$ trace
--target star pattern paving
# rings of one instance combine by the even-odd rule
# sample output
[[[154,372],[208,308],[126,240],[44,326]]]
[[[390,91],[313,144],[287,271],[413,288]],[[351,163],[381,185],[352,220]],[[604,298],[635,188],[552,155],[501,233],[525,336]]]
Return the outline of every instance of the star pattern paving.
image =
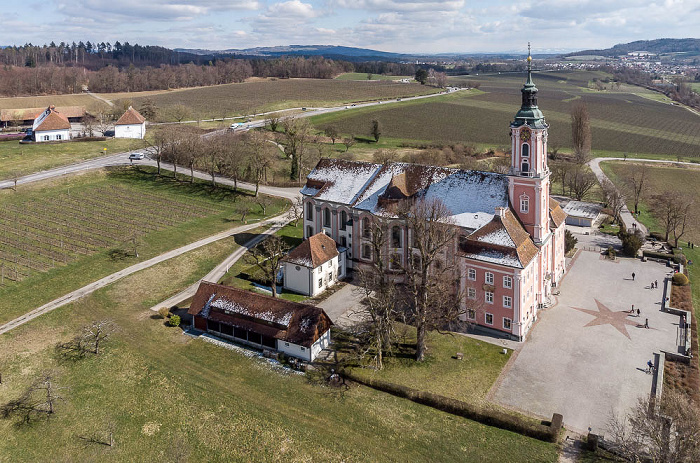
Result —
[[[638,323],[627,318],[630,314],[626,311],[612,311],[599,301],[596,298],[595,301],[598,307],[598,311],[576,307],[572,307],[572,309],[592,315],[596,317],[583,327],[585,327],[608,324],[612,326],[629,339],[632,340],[626,328],[626,325],[638,326]]]

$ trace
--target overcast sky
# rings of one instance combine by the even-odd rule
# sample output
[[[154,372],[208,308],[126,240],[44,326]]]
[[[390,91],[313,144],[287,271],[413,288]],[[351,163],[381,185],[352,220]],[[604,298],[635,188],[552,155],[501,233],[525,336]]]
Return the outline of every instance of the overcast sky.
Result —
[[[520,1],[498,0],[208,0],[0,0],[0,45],[81,41],[116,41],[165,46],[171,48],[196,48],[219,49],[298,44],[322,44],[362,47],[394,52],[432,53],[451,52],[501,52],[526,50],[527,40],[532,42],[534,51],[564,51],[606,47],[635,40],[669,37],[676,38],[700,36],[700,0],[524,0]]]

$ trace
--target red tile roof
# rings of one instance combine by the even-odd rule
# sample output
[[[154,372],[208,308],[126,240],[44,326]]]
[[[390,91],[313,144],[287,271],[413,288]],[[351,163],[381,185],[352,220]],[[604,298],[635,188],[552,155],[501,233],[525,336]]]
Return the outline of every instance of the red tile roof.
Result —
[[[47,108],[22,108],[18,109],[0,109],[0,122],[17,121],[22,121],[35,119],[41,115]],[[61,106],[55,108],[57,112],[69,118],[79,118],[85,116],[85,107],[81,106]]]
[[[114,125],[140,125],[147,120],[137,111],[130,106],[125,112],[117,121]]]
[[[309,347],[321,337],[333,324],[323,309],[310,305],[293,302],[209,282],[202,281],[191,303],[188,313],[192,315],[238,327],[287,342]]]
[[[310,237],[290,252],[284,261],[312,268],[316,268],[326,262],[339,255],[335,241],[324,233],[319,233]]]
[[[565,222],[567,215],[561,208],[559,203],[555,200],[550,198],[550,217],[553,224],[553,228],[558,228],[561,224]]]
[[[46,110],[49,113],[45,115],[43,114],[39,116],[40,122],[34,129],[34,132],[45,131],[70,129],[70,123],[67,117],[59,112],[52,105]]]

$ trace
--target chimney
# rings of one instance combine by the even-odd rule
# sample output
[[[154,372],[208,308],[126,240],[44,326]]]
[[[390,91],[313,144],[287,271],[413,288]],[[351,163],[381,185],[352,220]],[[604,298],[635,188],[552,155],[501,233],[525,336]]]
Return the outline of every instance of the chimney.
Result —
[[[504,207],[496,207],[495,210],[495,215],[501,218],[502,218],[505,216],[506,208]]]

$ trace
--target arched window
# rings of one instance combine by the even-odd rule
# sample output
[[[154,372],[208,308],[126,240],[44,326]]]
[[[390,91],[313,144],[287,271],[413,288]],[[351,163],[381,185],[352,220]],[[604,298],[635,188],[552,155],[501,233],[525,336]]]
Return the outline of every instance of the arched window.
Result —
[[[340,216],[340,230],[346,230],[347,220],[347,215],[346,211],[341,211]]]
[[[401,234],[401,230],[399,226],[395,226],[393,227],[392,228],[392,246],[395,248],[401,248],[402,246]]]
[[[362,236],[365,238],[370,238],[371,236],[371,227],[369,218],[366,217],[362,219]]]
[[[306,219],[309,220],[313,220],[313,205],[311,202],[307,202],[306,205]]]
[[[522,145],[521,152],[522,157],[529,157],[529,144],[525,143]]]
[[[523,213],[528,213],[529,211],[529,197],[526,195],[521,195],[520,198],[520,212]]]
[[[524,173],[529,172],[529,166],[528,162],[524,161],[522,163],[521,171]]]
[[[323,212],[323,226],[326,227],[330,228],[331,226],[331,213],[330,209],[324,207]]]

